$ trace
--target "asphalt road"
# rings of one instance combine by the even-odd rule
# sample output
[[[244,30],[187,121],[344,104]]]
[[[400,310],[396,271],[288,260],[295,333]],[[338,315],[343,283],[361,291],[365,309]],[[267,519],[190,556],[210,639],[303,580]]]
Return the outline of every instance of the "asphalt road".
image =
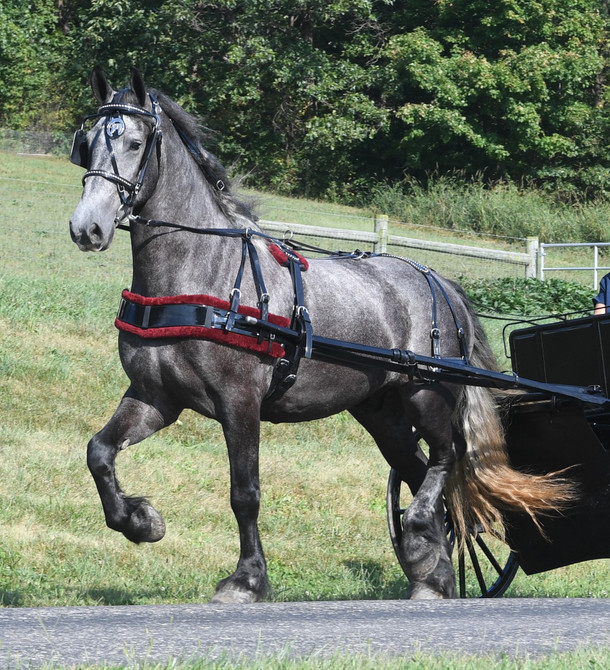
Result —
[[[610,599],[499,599],[495,600],[310,602],[304,603],[265,603],[253,605],[204,605],[32,608],[0,609],[0,668],[36,667],[41,665],[112,664],[128,665],[144,661],[164,663],[171,659],[234,657],[249,658],[280,653],[296,657],[329,656],[339,653],[406,655],[415,652],[459,651],[465,653],[499,653],[538,656],[558,651],[570,651],[582,646],[610,646]]]

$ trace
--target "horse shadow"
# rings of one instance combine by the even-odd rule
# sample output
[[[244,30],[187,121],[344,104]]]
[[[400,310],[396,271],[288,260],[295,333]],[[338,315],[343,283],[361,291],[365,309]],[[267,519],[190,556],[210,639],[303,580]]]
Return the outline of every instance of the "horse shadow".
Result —
[[[401,600],[407,598],[408,582],[403,573],[393,575],[388,579],[387,570],[381,563],[370,561],[365,562],[359,561],[346,561],[342,563],[362,584],[362,588],[355,594],[351,593],[344,599],[378,600]]]

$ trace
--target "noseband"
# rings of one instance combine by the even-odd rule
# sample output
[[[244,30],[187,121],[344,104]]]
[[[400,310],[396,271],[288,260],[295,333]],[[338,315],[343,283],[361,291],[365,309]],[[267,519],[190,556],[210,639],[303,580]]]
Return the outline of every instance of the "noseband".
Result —
[[[155,149],[159,152],[162,138],[161,125],[161,108],[155,97],[149,93],[152,111],[148,111],[142,107],[128,103],[121,103],[122,91],[112,102],[101,106],[96,113],[85,117],[80,128],[74,134],[70,158],[71,162],[87,170],[82,179],[83,187],[88,178],[99,176],[115,184],[122,204],[117,213],[115,224],[131,213],[137,196],[142,186],[150,160]],[[147,146],[136,178],[133,182],[120,175],[113,149],[112,141],[122,135],[125,129],[122,115],[142,116],[153,120],[153,129],[147,141]],[[110,158],[113,172],[90,168],[92,151],[102,132]],[[87,140],[87,133],[84,128],[86,122],[91,119],[105,118],[104,130],[99,128],[91,144]]]

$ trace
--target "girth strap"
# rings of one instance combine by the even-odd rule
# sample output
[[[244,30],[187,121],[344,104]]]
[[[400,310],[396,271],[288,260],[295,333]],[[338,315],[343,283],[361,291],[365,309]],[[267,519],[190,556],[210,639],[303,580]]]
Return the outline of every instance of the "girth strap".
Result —
[[[308,311],[304,304],[304,294],[300,259],[293,254],[286,254],[294,290],[294,307],[292,323],[291,327],[299,333],[299,340],[297,346],[285,345],[288,354],[279,360],[274,369],[271,386],[264,400],[275,400],[286,392],[296,381],[298,369],[302,358],[311,358],[313,347],[313,328]]]

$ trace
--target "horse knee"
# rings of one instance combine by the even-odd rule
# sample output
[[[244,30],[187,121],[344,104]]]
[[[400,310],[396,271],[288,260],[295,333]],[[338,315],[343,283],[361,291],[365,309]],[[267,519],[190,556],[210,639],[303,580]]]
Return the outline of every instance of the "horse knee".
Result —
[[[231,507],[236,517],[256,517],[259,511],[261,498],[260,487],[253,485],[245,487],[232,487],[231,494]]]

